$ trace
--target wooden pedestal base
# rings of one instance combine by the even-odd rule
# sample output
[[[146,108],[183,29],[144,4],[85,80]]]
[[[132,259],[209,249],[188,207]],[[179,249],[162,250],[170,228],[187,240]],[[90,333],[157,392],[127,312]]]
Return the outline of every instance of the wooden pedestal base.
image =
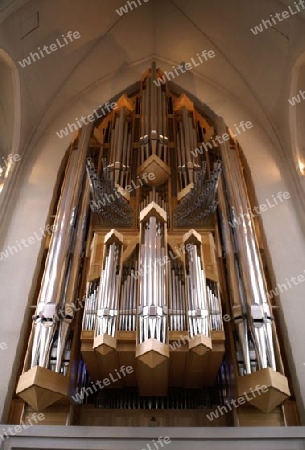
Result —
[[[137,378],[139,391],[140,395],[145,396],[155,395],[156,396],[163,396],[167,395],[168,383],[169,361],[169,346],[154,339],[150,339],[136,346],[137,370]]]
[[[60,374],[38,366],[35,367],[24,373],[20,376],[17,387],[16,394],[34,409],[37,411],[41,411],[65,397],[68,397],[69,378]]]
[[[197,336],[191,340],[187,332],[169,332],[170,351],[169,384],[172,386],[181,386],[189,388],[200,388],[204,386],[214,386],[225,351],[225,336],[223,331],[211,331],[211,339],[204,336]]]
[[[238,390],[238,397],[244,397],[247,402],[262,411],[268,413],[274,409],[274,408],[282,403],[290,396],[290,392],[287,377],[278,372],[277,372],[270,368],[262,369],[254,373],[238,378],[237,382]],[[266,386],[263,390],[259,388]]]
[[[211,331],[212,346],[212,350],[206,354],[205,365],[203,377],[204,385],[207,386],[214,386],[219,370],[221,364],[225,353],[225,336],[224,331]]]
[[[188,388],[201,388],[204,384],[204,374],[208,369],[206,362],[209,354],[212,348],[212,343],[211,338],[203,335],[198,335],[190,339],[188,344],[189,350],[187,357],[187,362],[185,370],[185,379],[184,386]]]
[[[115,338],[106,334],[94,337],[93,347],[95,351],[97,358],[100,371],[100,379],[107,378],[110,373],[115,374],[115,370],[119,370],[120,366],[117,351],[116,352],[117,342]],[[115,387],[122,387],[122,381],[118,380]]]

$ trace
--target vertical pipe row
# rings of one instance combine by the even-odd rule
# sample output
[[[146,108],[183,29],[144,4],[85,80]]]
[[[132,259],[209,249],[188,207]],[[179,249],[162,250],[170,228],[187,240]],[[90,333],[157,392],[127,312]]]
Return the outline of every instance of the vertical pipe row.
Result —
[[[175,264],[171,261],[169,273],[169,331],[182,331],[186,330],[186,305],[185,288],[183,272],[183,266],[181,265]]]
[[[128,264],[124,265],[123,269],[121,289],[120,298],[120,310],[119,331],[136,331],[136,318],[137,296],[137,285],[138,281],[137,276],[137,262],[134,255],[131,259]]]
[[[210,316],[210,325],[211,331],[223,331],[223,324],[222,313],[221,302],[218,283],[211,280],[207,280],[207,294]]]
[[[141,276],[140,286],[139,313],[139,342],[141,343],[151,338],[156,339],[164,343],[166,338],[166,321],[164,321],[164,309],[166,306],[166,281],[164,260],[166,255],[164,244],[164,225],[159,222],[156,217],[152,216],[142,225],[141,237],[142,241],[140,248],[139,273]]]
[[[121,269],[121,245],[117,243],[113,243],[107,246],[104,260],[104,264],[101,272],[100,283],[97,298],[97,316],[95,330],[95,336],[98,336],[102,334],[107,334],[114,337],[117,326],[117,319],[119,303],[119,293]]]
[[[97,302],[99,287],[99,280],[95,280],[91,282],[87,282],[86,291],[85,306],[82,325],[82,330],[87,331],[91,331],[95,329],[96,322],[97,308]]]
[[[191,337],[200,334],[207,336],[210,336],[210,331],[209,316],[206,287],[206,279],[201,260],[200,252],[196,244],[189,244],[189,250],[186,256],[187,260],[186,265],[186,281],[188,305],[189,326]]]

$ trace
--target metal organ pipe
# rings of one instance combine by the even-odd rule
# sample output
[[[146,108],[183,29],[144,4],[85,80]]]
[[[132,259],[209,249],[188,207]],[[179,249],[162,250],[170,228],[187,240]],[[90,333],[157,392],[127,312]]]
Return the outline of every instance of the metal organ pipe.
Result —
[[[222,313],[221,302],[218,284],[217,282],[211,280],[207,280],[207,293],[208,303],[210,314],[210,325],[211,331],[223,331],[223,326]]]
[[[156,65],[154,62],[152,65],[152,70],[151,77],[149,77],[150,88],[151,92],[150,96],[151,100],[151,108],[150,112],[151,122],[150,127],[151,125],[151,129],[150,131],[154,130],[157,131],[157,95],[158,97],[157,89],[159,90],[157,86],[153,82],[153,80],[156,80]]]
[[[199,250],[197,244],[188,244],[189,248],[186,257],[187,258],[186,267],[187,294],[188,304],[189,328],[191,337],[192,337],[198,334],[202,334],[208,337],[210,336],[209,314],[207,298],[205,273],[203,269]]]
[[[142,242],[140,250],[139,272],[142,276],[140,282],[139,317],[139,344],[150,338],[156,339],[163,343],[166,341],[166,316],[167,310],[166,303],[166,281],[164,260],[166,253],[164,243],[164,234],[163,227],[165,226],[152,215],[142,226]]]
[[[185,320],[186,314],[186,307],[185,288],[183,274],[184,270],[182,265],[175,264],[171,261],[169,273],[169,331],[186,331],[186,324]]]
[[[232,218],[229,215],[226,198],[226,193],[223,179],[221,179],[219,185],[219,191],[218,195],[220,216],[222,217],[221,224],[224,241],[224,247],[228,268],[228,279],[232,296],[231,300],[232,314],[235,325],[237,329],[240,346],[241,351],[237,351],[237,357],[238,361],[243,361],[244,367],[243,373],[249,374],[252,372],[250,358],[250,345],[248,335],[248,327],[246,301],[244,295],[239,266],[236,261],[235,254],[237,250],[234,246],[234,238],[232,229],[229,227],[229,223]],[[244,356],[240,359],[240,355]]]
[[[90,192],[88,179],[85,177],[85,185],[77,221],[78,221],[77,228],[75,232],[75,239],[73,245],[71,268],[67,285],[67,289],[63,300],[61,309],[65,311],[64,319],[59,323],[57,352],[56,365],[55,371],[60,372],[63,357],[67,341],[69,329],[74,316],[73,306],[76,299],[80,281],[80,270],[86,236],[89,205]]]
[[[227,191],[234,221],[236,211],[241,212],[241,231],[238,227],[233,230],[240,256],[240,268],[247,306],[247,314],[250,322],[259,368],[263,368],[270,367],[276,370],[276,365],[272,334],[272,317],[269,304],[267,298],[267,290],[254,230],[251,217],[245,218],[245,213],[249,207],[243,178],[241,173],[240,164],[236,150],[231,150],[229,144],[226,142],[221,145],[221,150]],[[226,128],[222,119],[217,117],[216,122],[218,133],[225,132]]]
[[[154,82],[157,77],[156,65],[153,62],[151,73],[146,78],[143,85],[142,94],[142,110],[144,113],[143,121],[141,118],[141,148],[140,152],[141,164],[152,155],[155,154],[166,163],[168,158],[167,151],[168,138],[167,137],[167,122],[166,99],[166,94],[163,88],[156,86]]]
[[[83,318],[82,329],[86,331],[91,331],[95,329],[96,320],[97,306],[97,301],[99,289],[99,280],[95,280],[87,283],[85,302],[85,308]]]
[[[137,282],[138,284],[137,262],[134,255],[129,262],[130,263],[124,265],[123,270],[121,290],[120,299],[120,316],[119,331],[136,331],[136,321],[137,295]]]
[[[68,165],[55,220],[55,230],[52,236],[44,274],[38,299],[36,313],[34,320],[32,333],[34,333],[32,344],[32,348],[27,349],[31,354],[31,359],[30,368],[38,364],[43,367],[48,367],[51,344],[57,325],[55,315],[62,300],[68,266],[70,247],[75,228],[85,170],[85,164],[87,151],[93,125],[91,124],[83,127],[80,133],[78,148],[71,153],[69,160]]]
[[[121,272],[121,260],[122,244],[118,242],[114,242],[110,244],[106,244],[106,249],[103,267],[101,272],[100,283],[97,301],[97,315],[95,331],[95,336],[98,336],[102,334],[108,334],[114,338],[117,326],[117,321],[119,302],[119,292]]]

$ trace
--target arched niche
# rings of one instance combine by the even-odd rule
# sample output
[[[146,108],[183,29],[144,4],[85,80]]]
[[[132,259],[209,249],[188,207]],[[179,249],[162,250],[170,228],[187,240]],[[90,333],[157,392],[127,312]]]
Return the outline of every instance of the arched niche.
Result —
[[[11,206],[11,226],[7,232],[4,247],[22,236],[27,237],[44,226],[51,208],[56,182],[65,151],[71,141],[72,135],[60,139],[55,133],[74,121],[74,118],[88,115],[101,104],[115,99],[117,95],[138,81],[151,63],[151,58],[122,70],[115,86],[111,76],[94,86],[83,90],[81,94],[68,103],[66,109],[56,116],[46,114],[45,121],[49,125],[35,136],[35,141],[28,149],[28,155],[22,167],[22,176],[18,180],[17,188],[19,192],[18,198]],[[208,105],[218,115],[223,117],[229,127],[234,128],[234,124],[249,120],[253,123],[253,128],[239,137],[239,141],[242,146],[250,168],[258,202],[263,203],[275,193],[289,190],[286,174],[281,172],[282,163],[275,147],[269,137],[268,124],[263,128],[255,113],[212,82],[195,74],[192,78],[180,77],[174,81],[185,91],[194,94],[199,101]],[[42,243],[37,243],[19,254],[17,258],[8,259],[4,267],[0,267],[0,284],[3,280],[3,294],[14,299],[14,307],[7,310],[7,314],[0,317],[0,325],[4,340],[10,341],[11,351],[5,354],[5,360],[1,370],[0,397],[0,411],[5,412],[4,398],[11,398],[17,371],[15,359],[23,344],[22,340],[24,324],[30,313],[27,303],[32,297],[40,262]],[[287,202],[278,208],[267,212],[261,217],[268,244],[271,266],[274,273],[274,282],[283,282],[288,276],[301,274],[305,266],[305,247],[301,227],[296,215],[295,204],[299,199],[294,198],[295,202]],[[303,373],[303,343],[305,339],[305,332],[302,322],[303,313],[300,299],[302,298],[302,285],[282,294],[279,303],[283,313],[283,329],[287,353],[290,354],[290,365],[298,397],[300,408],[305,401],[305,386],[301,385]],[[18,272],[18,282],[12,286],[4,282]],[[163,69],[164,62],[157,60],[157,65]],[[13,330],[10,323],[15,323]]]

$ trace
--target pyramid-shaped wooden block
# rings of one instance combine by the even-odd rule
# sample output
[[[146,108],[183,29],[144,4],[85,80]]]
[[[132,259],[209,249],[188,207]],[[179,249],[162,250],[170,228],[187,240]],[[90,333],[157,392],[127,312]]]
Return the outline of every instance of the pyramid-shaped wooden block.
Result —
[[[157,187],[165,183],[168,179],[170,175],[170,170],[169,166],[160,159],[157,155],[153,154],[146,159],[138,169],[138,175],[145,180],[149,186],[153,186]],[[142,177],[145,173],[150,174],[150,173],[154,174],[154,177],[146,178]]]
[[[263,412],[268,413],[279,405],[291,395],[290,392],[288,382],[286,376],[269,368],[262,369],[254,373],[238,378],[238,393],[239,397],[244,397],[247,402]]]
[[[124,107],[130,111],[133,111],[135,106],[133,101],[126,96],[126,94],[123,94],[117,101],[117,108],[115,109],[119,110]]]
[[[16,392],[19,397],[37,411],[41,411],[65,397],[68,397],[69,378],[60,374],[38,366],[37,366],[22,374],[19,379]]]
[[[136,350],[136,358],[151,369],[155,368],[161,364],[169,358],[169,346],[161,343],[155,339],[150,339],[141,344],[137,345]]]
[[[116,350],[117,343],[116,338],[113,337],[106,334],[101,334],[103,335],[96,336],[94,339],[93,346],[94,350],[103,356],[105,356],[112,352]]]
[[[166,222],[167,220],[167,215],[166,211],[153,201],[152,202],[148,204],[145,208],[141,210],[140,215],[140,222],[147,220],[151,217],[155,217],[161,222]]]
[[[190,351],[191,351],[199,355],[199,356],[203,356],[204,355],[212,349],[212,342],[211,338],[204,335],[197,335],[192,338],[189,342],[189,347]]]
[[[175,100],[173,107],[174,111],[177,111],[184,107],[189,111],[193,111],[194,109],[194,105],[192,101],[184,94],[183,93],[180,97]]]

